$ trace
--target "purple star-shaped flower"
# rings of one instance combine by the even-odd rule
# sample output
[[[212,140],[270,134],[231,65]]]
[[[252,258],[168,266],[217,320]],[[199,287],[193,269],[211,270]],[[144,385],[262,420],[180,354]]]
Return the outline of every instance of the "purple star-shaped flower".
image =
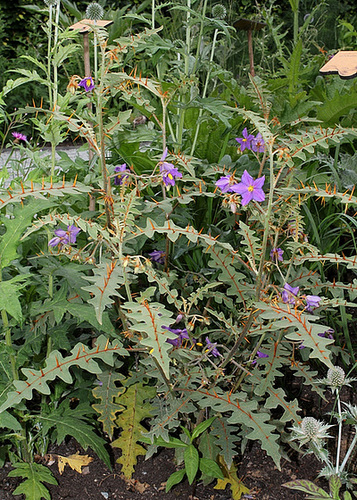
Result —
[[[274,262],[279,261],[283,262],[283,255],[284,251],[280,248],[273,248],[270,253],[270,257]]]
[[[172,163],[169,163],[165,161],[166,158],[168,153],[168,149],[166,148],[159,162],[160,172],[161,173],[163,177],[163,181],[166,186],[174,186],[175,184],[175,178],[180,178],[182,177],[182,173],[181,173],[176,169]]]
[[[150,258],[153,262],[156,262],[162,264],[165,262],[165,253],[164,251],[154,250],[148,254]]]
[[[215,184],[223,193],[231,191],[232,181],[232,177],[227,175],[228,176],[224,176],[217,180]]]
[[[114,184],[116,185],[120,185],[128,178],[128,174],[123,174],[120,172],[129,172],[127,168],[127,167],[126,163],[122,164],[122,165],[115,167],[114,171],[119,174],[114,177]]]
[[[218,350],[216,346],[217,346],[217,343],[212,343],[207,336],[205,340],[206,341],[207,347],[206,352],[213,355],[215,357],[217,357],[222,356],[220,352]]]
[[[184,329],[174,329],[170,327],[166,326],[162,326],[162,328],[167,330],[179,336],[175,339],[167,339],[166,342],[176,347],[181,347],[183,343],[184,340],[189,340],[189,336],[186,328]]]
[[[86,77],[79,82],[78,85],[79,86],[84,88],[86,92],[88,92],[94,89],[95,85],[93,80],[92,77],[88,76],[90,77]]]
[[[243,137],[241,138],[236,138],[236,141],[240,144],[240,148],[242,152],[246,149],[251,149],[251,145],[253,138],[254,140],[254,135],[250,134],[248,134],[247,128],[244,128],[243,132],[242,133]]]
[[[308,312],[312,312],[313,308],[315,308],[319,307],[319,303],[321,300],[321,298],[317,296],[313,295],[308,295],[305,297],[306,303],[305,311],[306,309]]]
[[[269,355],[264,353],[264,352],[258,350],[256,354],[257,358],[268,358],[269,356]],[[255,365],[257,363],[256,359],[252,361],[252,365]]]
[[[27,142],[27,136],[21,133],[17,132],[12,132],[12,136],[17,140],[20,141],[20,140],[22,141]]]
[[[295,298],[299,292],[299,287],[292,287],[287,283],[285,283],[283,289],[284,287],[284,291],[282,293],[282,299],[284,303],[293,304],[295,304]]]
[[[269,356],[269,355],[264,353],[264,352],[258,350],[257,353],[256,352],[258,358],[268,358]]]
[[[332,334],[334,333],[334,330],[331,328],[327,329],[325,332],[321,333],[318,333],[318,336],[326,338],[332,339],[334,338]]]
[[[81,230],[72,224],[71,226],[67,226],[67,231],[60,229],[55,230],[54,233],[56,236],[49,241],[49,246],[54,247],[58,245],[62,246],[64,245],[75,244],[76,242],[76,238],[78,234]]]
[[[240,184],[235,184],[231,187],[231,191],[240,194],[242,197],[241,204],[244,206],[248,204],[252,200],[259,202],[265,201],[265,194],[262,188],[265,180],[265,176],[263,176],[254,180],[252,176],[245,170],[242,176]]]
[[[256,137],[254,137],[251,143],[251,150],[254,152],[264,152],[265,148],[265,143],[261,134],[259,132]]]

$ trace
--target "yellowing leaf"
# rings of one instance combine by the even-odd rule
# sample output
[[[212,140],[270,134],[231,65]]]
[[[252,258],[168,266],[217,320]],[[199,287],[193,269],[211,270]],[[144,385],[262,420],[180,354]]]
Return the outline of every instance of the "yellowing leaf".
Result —
[[[72,469],[78,471],[76,472],[82,473],[82,467],[86,466],[94,459],[86,455],[80,455],[78,451],[76,454],[65,457],[60,455],[56,455],[58,460],[58,466],[60,474],[62,474],[64,469],[65,465],[69,465]]]
[[[220,455],[218,461],[223,473],[225,477],[224,479],[218,479],[214,489],[224,490],[228,483],[230,486],[233,500],[240,500],[243,494],[249,493],[249,489],[244,485],[237,475],[237,471],[233,462],[231,466],[228,471],[228,469],[224,460]]]

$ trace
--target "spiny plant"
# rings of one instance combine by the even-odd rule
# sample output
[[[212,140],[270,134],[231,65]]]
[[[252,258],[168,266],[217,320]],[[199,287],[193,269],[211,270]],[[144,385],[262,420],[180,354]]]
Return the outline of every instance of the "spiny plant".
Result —
[[[131,476],[144,441],[154,446],[183,442],[185,469],[175,476],[177,483],[186,474],[192,483],[199,469],[207,477],[208,469],[225,484],[235,482],[234,459],[250,440],[258,440],[278,467],[291,424],[298,426],[300,408],[280,379],[289,371],[321,395],[317,367],[333,368],[337,361],[350,362],[349,355],[335,344],[327,319],[332,308],[355,307],[356,279],[349,283],[329,281],[319,275],[318,267],[326,262],[348,268],[354,276],[357,256],[323,252],[310,242],[305,230],[302,206],[310,198],[332,199],[343,208],[356,205],[357,199],[352,192],[341,192],[334,186],[308,183],[301,179],[301,162],[355,139],[356,131],[340,127],[327,128],[299,120],[287,127],[272,115],[272,101],[262,80],[252,77],[245,109],[234,102],[236,87],[232,84],[228,99],[188,100],[188,95],[197,86],[190,72],[153,78],[134,65],[134,53],[149,54],[163,48],[159,27],[109,43],[106,31],[93,25],[100,48],[98,78],[72,79],[72,86],[57,108],[27,107],[26,112],[39,113],[81,135],[93,152],[92,162],[80,183],[74,180],[13,181],[8,190],[2,190],[0,201],[2,239],[0,243],[2,297],[12,296],[0,303],[4,333],[0,405],[2,427],[19,431],[15,439],[4,430],[4,447],[12,437],[16,444],[16,463],[33,464],[33,449],[46,447],[46,435],[58,443],[71,434],[85,447],[90,446],[110,466],[104,440],[97,433],[99,423],[114,447],[122,448],[124,473]],[[207,140],[200,126],[195,145],[190,122],[203,109],[209,119],[225,125],[219,162],[192,156]],[[15,466],[27,480],[21,490],[31,499],[30,483],[41,485],[47,479],[32,466]],[[120,99],[127,109],[111,111],[110,102]],[[131,124],[132,107],[139,111],[141,119]],[[88,195],[96,200],[88,210]],[[236,499],[242,490],[235,483]],[[115,160],[111,161],[108,150],[115,152]],[[68,396],[78,403],[70,406]],[[233,125],[239,132],[230,135]],[[184,59],[190,65],[189,51]],[[211,456],[205,456],[210,444]]]

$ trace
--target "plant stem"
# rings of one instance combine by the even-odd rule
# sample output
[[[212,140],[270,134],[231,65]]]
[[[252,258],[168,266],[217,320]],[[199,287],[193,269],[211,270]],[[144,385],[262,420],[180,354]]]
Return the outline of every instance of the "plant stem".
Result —
[[[94,32],[94,72],[95,82],[97,85],[98,77],[98,63],[97,44],[97,35],[95,29]],[[94,26],[96,26],[96,22],[94,19]]]
[[[270,220],[271,211],[272,211],[274,191],[274,170],[273,147],[273,142],[268,147],[269,152],[270,166],[270,185],[268,201],[268,205],[265,216],[264,233],[262,245],[261,258],[259,267],[256,279],[256,300],[260,300],[260,292],[262,284],[262,277],[265,261],[265,257],[266,251],[269,232]]]
[[[103,183],[103,188],[105,195],[104,201],[107,227],[111,229],[111,210],[110,206],[111,188],[107,173],[105,155],[105,137],[103,119],[103,94],[104,92],[103,79],[105,72],[105,48],[104,44],[101,48],[100,82],[97,91],[97,104],[96,111],[99,134],[99,139],[100,149],[99,160]]]
[[[50,109],[52,109],[53,105],[52,95],[51,80],[51,57],[52,35],[52,14],[53,12],[52,5],[50,5],[49,8],[48,32],[48,40],[47,61],[47,71],[48,75],[47,76],[49,84],[49,99]]]
[[[187,9],[186,24],[186,49],[184,58],[185,62],[184,67],[184,78],[188,76],[189,72],[189,59],[191,48],[191,34],[190,21],[191,13],[189,9],[191,9],[191,0],[187,0],[187,5],[188,11]],[[185,108],[180,108],[178,129],[177,132],[177,144],[178,148],[182,148],[183,136],[184,123],[185,115]],[[185,96],[181,96],[181,103],[183,98]]]
[[[210,53],[209,67],[206,76],[204,87],[202,95],[203,100],[206,96],[209,80],[211,72],[211,64],[213,60],[215,50],[216,40],[217,42],[218,29],[215,29],[212,45],[211,54]],[[195,149],[198,136],[200,128],[200,119],[203,113],[203,108],[200,108],[198,117],[197,122],[195,134],[193,142],[191,149],[190,155],[193,156]]]
[[[193,73],[194,75],[196,71],[199,58],[199,54],[203,35],[204,24],[206,13],[208,0],[205,0],[204,3],[202,11],[202,18],[200,28],[200,30],[197,42],[196,55],[193,69]]]
[[[341,465],[338,472],[341,477],[341,475],[353,450],[357,442],[357,428],[355,425],[355,435],[351,443],[347,452]]]
[[[58,88],[58,69],[56,64],[53,64],[53,73],[54,77],[53,84],[53,106],[56,106],[57,102]],[[58,37],[59,27],[60,5],[60,0],[58,0],[58,1],[56,9],[55,26],[54,35],[54,49],[57,50]]]
[[[338,431],[338,441],[337,445],[336,462],[336,474],[340,473],[339,472],[339,467],[340,455],[342,436],[342,414],[340,398],[338,393],[337,392],[337,396],[338,416],[338,426],[339,424]]]
[[[152,0],[152,28],[154,31],[155,27],[155,0]]]
[[[9,355],[11,364],[12,374],[14,380],[18,380],[18,373],[16,367],[16,360],[14,355],[11,351],[13,350],[12,342],[11,331],[9,324],[7,313],[5,309],[1,309],[1,315],[5,332],[5,340],[6,346],[10,348],[11,350]]]

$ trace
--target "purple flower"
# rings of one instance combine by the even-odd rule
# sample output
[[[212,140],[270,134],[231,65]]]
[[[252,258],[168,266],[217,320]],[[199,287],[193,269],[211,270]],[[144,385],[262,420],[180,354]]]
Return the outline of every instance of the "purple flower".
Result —
[[[21,133],[17,132],[12,132],[12,136],[17,140],[19,141],[21,140],[25,142],[27,142],[27,136]]]
[[[175,339],[167,339],[166,342],[176,347],[181,347],[183,343],[183,340],[189,340],[189,336],[187,332],[187,329],[174,329],[170,327],[164,326],[161,327],[179,336]]]
[[[160,264],[163,264],[165,261],[165,255],[166,255],[164,251],[155,250],[149,253],[149,255],[150,259],[154,262],[156,262]]]
[[[94,89],[95,85],[93,80],[92,77],[88,76],[90,77],[86,77],[79,82],[78,85],[79,86],[84,88],[86,92],[88,92]]]
[[[251,147],[252,140],[254,139],[254,136],[250,134],[248,134],[247,128],[244,128],[242,135],[243,135],[243,138],[236,138],[236,141],[240,144],[240,148],[242,152],[246,149],[250,149]]]
[[[265,143],[260,133],[259,132],[255,138],[253,138],[251,145],[251,150],[255,152],[264,152],[265,148]]]
[[[49,241],[49,246],[54,247],[58,245],[62,246],[64,245],[75,244],[76,242],[76,238],[78,234],[80,231],[80,229],[73,225],[69,226],[67,226],[67,231],[60,229],[55,230],[54,233],[56,236]]]
[[[169,163],[165,161],[166,158],[168,153],[168,149],[166,148],[159,162],[160,172],[161,173],[163,177],[163,181],[166,186],[174,186],[175,184],[175,178],[181,178],[182,174],[176,169],[172,163]]]
[[[222,356],[220,352],[218,350],[216,346],[217,346],[217,343],[212,343],[207,336],[205,340],[206,341],[207,347],[206,352],[213,355],[215,357],[217,357]]]
[[[306,309],[308,312],[312,312],[313,308],[315,308],[319,307],[319,303],[321,300],[321,298],[317,296],[313,295],[308,295],[305,297],[306,303],[305,311]]]
[[[279,261],[283,262],[283,255],[284,251],[280,248],[273,248],[270,253],[270,258],[274,261]]]
[[[267,358],[270,356],[267,354],[263,353],[263,352],[258,350],[257,353],[256,352],[258,358]]]
[[[128,174],[124,174],[120,173],[114,177],[114,184],[116,185],[120,185],[128,178]],[[115,167],[114,171],[117,173],[122,172],[128,172],[126,163],[122,164],[122,165]]]
[[[299,291],[299,287],[292,287],[287,283],[285,283],[283,289],[284,287],[284,290],[282,294],[282,299],[284,303],[293,304],[295,304],[295,298],[293,297],[296,297]]]
[[[224,193],[224,192],[228,192],[232,190],[231,188],[232,184],[232,177],[230,176],[224,176],[222,177],[216,181],[215,185]]]
[[[334,338],[332,334],[334,333],[334,330],[331,328],[328,329],[324,332],[323,333],[319,333],[318,336],[326,338],[332,339]]]
[[[263,352],[258,350],[256,354],[257,356],[257,358],[267,358],[270,356],[267,354],[263,353]],[[257,363],[256,359],[252,361],[252,365],[255,365]]]
[[[248,204],[252,200],[259,202],[265,201],[265,194],[262,189],[265,179],[265,175],[255,180],[253,178],[245,169],[241,179],[241,182],[232,186],[231,190],[236,193],[240,194],[242,197],[241,203],[243,206]]]

